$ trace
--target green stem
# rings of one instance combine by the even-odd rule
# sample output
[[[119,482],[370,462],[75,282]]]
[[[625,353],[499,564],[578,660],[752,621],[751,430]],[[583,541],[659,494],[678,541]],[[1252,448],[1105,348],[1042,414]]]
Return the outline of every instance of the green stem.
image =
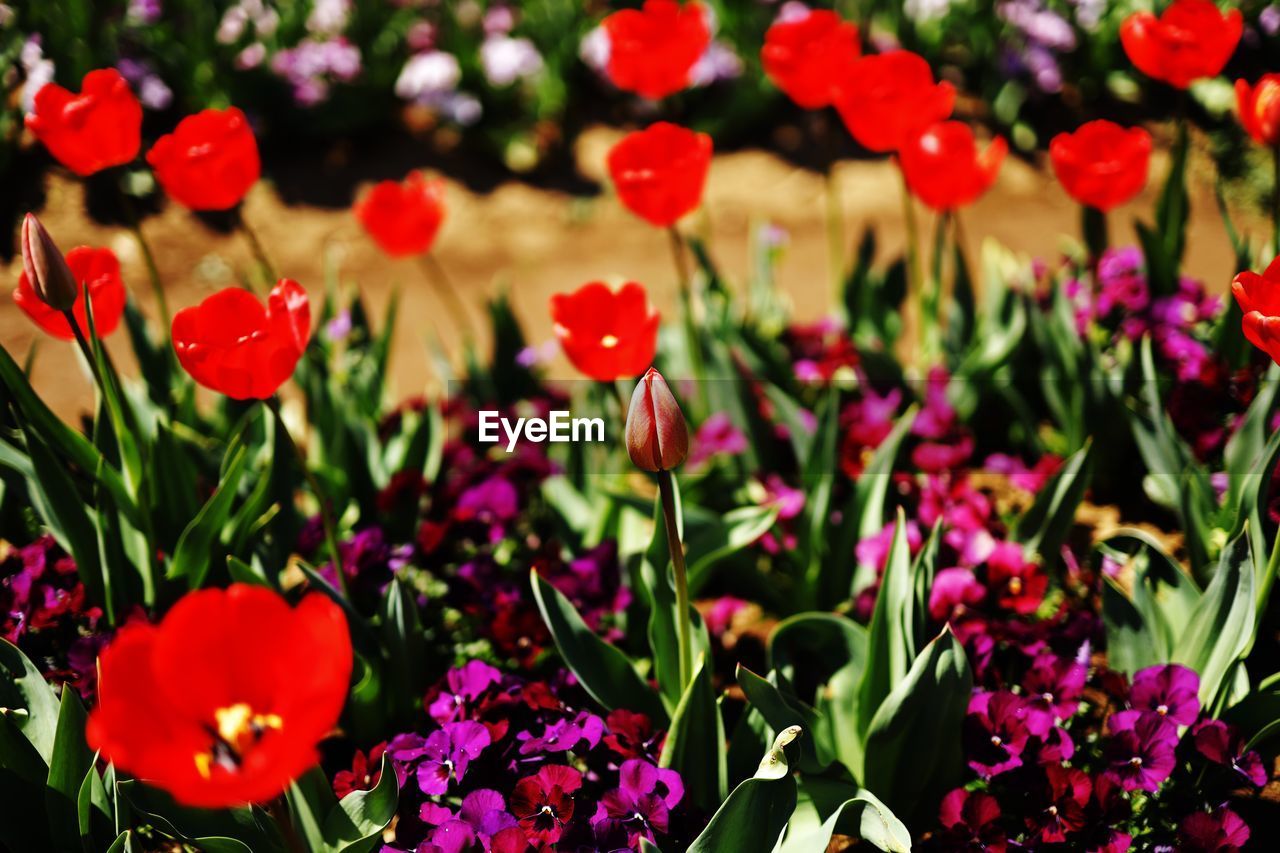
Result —
[[[459,296],[444,268],[432,254],[423,254],[421,258],[422,267],[430,283],[438,292],[460,333],[466,341],[474,340],[475,330],[471,322],[470,315]]]
[[[72,329],[77,344],[87,362],[95,383],[106,398],[106,390],[99,366],[89,342],[80,327],[72,310],[64,310],[63,314]],[[86,288],[82,298],[88,299],[88,292]]]
[[[670,471],[664,470],[657,472],[666,533],[674,571],[677,615],[676,622],[681,692],[687,689],[692,677],[692,652],[689,610],[690,606],[685,559],[676,515],[673,479]]]
[[[165,335],[170,335],[171,317],[163,284],[152,250],[142,231],[141,222],[131,197],[118,180],[117,185],[122,207],[130,230],[141,251],[148,274],[152,290]]]
[[[348,600],[352,599],[350,593],[330,507],[323,488],[309,466],[306,453],[290,432],[282,414],[278,397],[273,396],[264,401],[274,416],[279,427],[293,448],[304,477],[318,503],[325,540],[334,562],[341,592]]]
[[[242,208],[236,208],[236,214],[237,224],[249,242],[254,256],[267,279],[267,284],[270,288],[277,280],[275,269],[255,231],[250,227],[244,216]]]
[[[709,408],[709,403],[704,385],[705,371],[702,350],[694,315],[694,303],[692,291],[692,277],[687,263],[685,242],[683,237],[675,226],[671,226],[668,230],[670,246],[676,271],[683,318],[683,324],[691,370],[697,385],[699,402],[704,412]]]

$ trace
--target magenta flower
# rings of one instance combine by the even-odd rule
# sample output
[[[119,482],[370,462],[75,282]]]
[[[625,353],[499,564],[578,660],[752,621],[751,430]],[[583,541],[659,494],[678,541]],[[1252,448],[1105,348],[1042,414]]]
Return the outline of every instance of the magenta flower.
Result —
[[[855,548],[855,555],[859,564],[876,567],[877,573],[883,572],[888,559],[896,527],[895,523],[891,522],[883,527],[880,532],[858,542]],[[913,556],[923,544],[923,537],[919,526],[914,520],[908,520],[905,527],[905,533],[909,551]]]
[[[1049,730],[1040,716],[1030,714],[1027,703],[1020,697],[1007,691],[977,693],[971,698],[963,729],[964,746],[970,768],[982,778],[990,778],[1023,765],[1022,755],[1030,737],[1047,737]]]
[[[539,753],[558,752],[565,752],[578,749],[579,745],[585,743],[585,749],[592,749],[600,742],[604,733],[604,721],[598,716],[587,711],[582,711],[572,718],[561,718],[547,724],[541,737],[535,737],[532,733],[523,731],[516,734],[516,739],[522,741],[519,751],[521,756]]]
[[[695,468],[718,456],[731,456],[745,452],[749,448],[745,434],[734,425],[730,417],[722,412],[716,412],[709,416],[698,429],[692,442],[692,446],[686,463],[688,468]]]
[[[562,765],[545,765],[535,775],[523,778],[516,785],[511,797],[511,810],[529,842],[535,845],[554,845],[559,841],[574,813],[573,793],[581,787],[583,777],[576,769]]]
[[[931,618],[938,622],[948,621],[961,609],[975,606],[985,600],[986,590],[970,569],[953,567],[940,570],[935,576],[930,593],[928,606]]]
[[[1179,831],[1180,853],[1234,853],[1240,850],[1250,837],[1250,830],[1243,820],[1234,812],[1224,807],[1210,813],[1200,812],[1193,813],[1183,820]]]
[[[1080,770],[1056,764],[1044,766],[1045,786],[1038,794],[1036,809],[1024,819],[1027,826],[1041,842],[1048,844],[1064,843],[1068,836],[1081,830],[1086,824],[1085,809],[1091,799],[1092,785],[1090,778]]]
[[[669,824],[669,813],[682,799],[684,790],[680,775],[676,771],[659,768],[644,760],[633,759],[624,762],[619,771],[619,788],[603,795],[590,822],[597,837],[602,842],[625,836],[627,846],[634,849],[638,847],[640,837],[655,841],[655,832],[666,834]]]
[[[1127,791],[1141,790],[1153,792],[1170,776],[1175,766],[1176,728],[1165,718],[1153,712],[1123,711],[1112,715],[1108,722],[1111,733],[1106,745],[1107,775]]]
[[[453,781],[461,782],[471,761],[478,757],[491,742],[490,734],[484,726],[472,721],[461,721],[448,724],[424,738],[417,735],[398,735],[388,746],[387,751],[395,761],[415,766],[416,779],[421,792],[432,796],[445,794]]]
[[[461,667],[451,669],[446,676],[447,690],[443,690],[429,705],[428,712],[437,723],[444,724],[470,718],[478,702],[492,687],[501,681],[501,673],[497,669],[480,660],[471,660]]]
[[[1244,751],[1244,743],[1237,730],[1222,721],[1206,719],[1196,724],[1191,730],[1195,750],[1209,761],[1232,769],[1255,787],[1261,787],[1267,784],[1268,774],[1258,753],[1254,751]]]
[[[1179,664],[1169,664],[1145,669],[1135,674],[1130,694],[1130,704],[1132,708],[1143,711],[1150,711],[1179,725],[1189,725],[1195,722],[1200,710],[1200,703],[1198,698],[1199,678],[1193,670]]]
[[[866,386],[860,399],[847,405],[841,413],[841,426],[845,433],[846,441],[859,448],[877,448],[893,429],[895,417],[902,403],[902,392],[898,389],[891,389],[881,397],[871,387]]]
[[[1075,659],[1060,657],[1048,652],[1041,652],[1033,661],[1023,680],[1022,686],[1032,706],[1049,713],[1056,719],[1065,720],[1073,716],[1078,709],[1087,677],[1087,668]]]

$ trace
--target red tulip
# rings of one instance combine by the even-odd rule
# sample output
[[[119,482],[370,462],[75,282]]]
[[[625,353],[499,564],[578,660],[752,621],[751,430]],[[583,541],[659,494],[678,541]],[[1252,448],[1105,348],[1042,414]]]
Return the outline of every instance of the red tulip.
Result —
[[[953,210],[973,202],[992,185],[1007,152],[1007,145],[1003,138],[997,137],[983,151],[979,151],[972,130],[966,125],[956,120],[936,123],[899,151],[900,164],[908,187],[914,196],[936,211]]]
[[[704,9],[700,3],[692,2],[682,5],[674,0],[646,0],[641,10],[628,9],[615,12],[604,19],[603,26],[609,38],[608,76],[617,88],[657,100],[682,90],[690,84],[690,72],[710,44],[711,35]]]
[[[1235,86],[1241,124],[1247,133],[1260,144],[1272,147],[1280,145],[1280,74],[1265,74],[1252,88],[1245,80],[1237,80]]]
[[[1078,202],[1105,212],[1129,200],[1139,193],[1146,184],[1152,143],[1150,134],[1142,128],[1126,129],[1106,119],[1085,123],[1072,133],[1061,133],[1052,140],[1049,148],[1050,158],[1056,175],[1068,193]]]
[[[861,145],[869,150],[882,153],[899,150],[928,126],[949,116],[954,105],[956,91],[948,82],[935,82],[927,61],[915,53],[900,50],[887,53],[862,57],[853,62],[837,86],[835,104],[848,130]]]
[[[142,108],[125,79],[113,68],[90,71],[83,79],[80,94],[75,94],[55,84],[45,84],[35,95],[33,112],[26,116],[25,124],[58,161],[80,176],[88,176],[107,168],[128,163],[136,158],[140,147]]]
[[[401,184],[387,179],[377,184],[354,206],[354,213],[368,233],[385,253],[393,257],[405,257],[423,254],[430,251],[445,214],[444,199],[444,183],[441,179],[428,180],[418,171],[410,173]]]
[[[652,472],[671,470],[686,458],[688,449],[688,436],[687,425],[679,406],[662,376],[651,366],[636,386],[629,407],[625,427],[625,437],[629,456],[637,467]]]
[[[776,22],[767,31],[761,57],[764,70],[771,80],[803,109],[818,109],[832,104],[837,83],[848,73],[849,67],[860,55],[859,32],[855,24],[843,21],[836,13],[828,10],[815,10],[800,18]]]
[[[1280,364],[1280,257],[1274,259],[1262,275],[1247,271],[1239,273],[1231,283],[1232,292],[1243,314],[1243,332],[1248,340]]]
[[[1149,11],[1135,12],[1125,19],[1120,28],[1121,41],[1126,53],[1135,66],[1148,76],[1185,90],[1197,79],[1217,76],[1234,53],[1242,33],[1242,15],[1238,9],[1232,9],[1224,14],[1212,0],[1174,0],[1158,18]]]
[[[66,262],[75,280],[87,288],[92,304],[95,331],[99,337],[105,338],[117,328],[125,307],[126,293],[121,277],[119,261],[110,249],[82,246],[72,249],[66,256]],[[20,274],[17,288],[13,292],[13,300],[28,316],[48,334],[62,340],[74,340],[74,333],[64,313],[46,303],[33,287],[26,271]],[[78,295],[71,310],[80,329],[87,335],[89,326],[83,297]]]
[[[71,309],[81,294],[80,281],[70,268],[65,257],[37,217],[29,211],[24,217],[21,229],[21,245],[22,271],[33,295],[43,304],[59,312]]]
[[[607,382],[638,375],[651,365],[656,351],[659,314],[650,304],[644,286],[630,281],[615,292],[602,282],[590,282],[572,293],[552,295],[550,306],[555,333],[567,357],[579,371],[594,379]]]
[[[207,109],[183,119],[172,133],[161,137],[145,156],[162,188],[175,200],[191,210],[227,210],[237,205],[260,176],[260,162],[256,140],[245,116],[239,109],[232,107],[225,110]]]
[[[181,365],[199,384],[235,399],[267,399],[290,378],[309,340],[311,320],[308,295],[297,282],[282,278],[271,291],[265,308],[253,294],[239,287],[228,287],[207,298],[199,305],[184,309],[173,317],[172,332],[175,352]]]
[[[217,808],[270,801],[318,761],[317,744],[334,728],[345,702],[352,665],[352,650],[345,618],[339,606],[318,592],[305,596],[295,609],[268,588],[235,583],[226,589],[206,589],[183,596],[158,625],[131,623],[121,630],[99,659],[99,703],[89,717],[86,732],[89,745],[122,770],[168,792],[182,805]]]
[[[629,134],[610,150],[606,162],[622,203],[636,215],[659,227],[669,227],[700,204],[712,154],[712,139],[707,135],[665,122],[658,122],[644,130]]]

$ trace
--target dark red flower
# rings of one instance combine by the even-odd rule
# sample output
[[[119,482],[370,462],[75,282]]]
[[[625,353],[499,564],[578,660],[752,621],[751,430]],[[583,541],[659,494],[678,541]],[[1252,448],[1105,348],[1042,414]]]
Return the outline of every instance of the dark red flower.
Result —
[[[1252,138],[1260,144],[1272,147],[1280,145],[1280,74],[1272,73],[1263,76],[1251,87],[1246,80],[1236,80],[1235,86],[1239,116],[1242,127]]]
[[[311,318],[307,294],[297,282],[282,278],[271,291],[265,307],[251,292],[239,287],[228,287],[207,298],[197,306],[189,307],[177,313],[172,321],[172,340],[180,364],[199,384],[235,399],[267,399],[292,375],[309,339]]]
[[[92,70],[83,78],[79,95],[53,83],[46,83],[35,95],[32,112],[25,117],[25,124],[58,161],[80,176],[88,176],[107,168],[128,163],[137,156],[141,142],[142,107],[117,69]]]
[[[631,212],[658,227],[669,227],[700,205],[712,155],[712,141],[709,136],[666,122],[658,122],[644,130],[630,133],[610,150],[607,160],[610,175],[621,201]]]
[[[509,801],[510,808],[530,842],[536,845],[554,845],[559,841],[574,813],[573,793],[581,787],[582,777],[576,769],[561,765],[545,765],[533,776],[523,778],[516,784]]]
[[[642,285],[630,281],[615,292],[602,282],[590,282],[572,293],[552,295],[550,307],[555,333],[566,355],[577,369],[594,380],[608,382],[641,374],[652,364],[656,351],[659,314],[649,303],[647,293]]]
[[[110,249],[82,246],[70,250],[66,256],[66,262],[78,282],[86,288],[92,303],[94,324],[97,335],[105,338],[116,329],[123,314],[127,295],[121,278],[119,261]],[[74,340],[74,334],[65,315],[40,299],[24,271],[20,274],[17,288],[13,292],[14,301],[32,320],[51,336],[67,341]],[[81,294],[76,300],[72,312],[82,332],[87,335],[89,328],[84,298]]]
[[[1235,813],[1225,807],[1211,813],[1195,812],[1184,819],[1180,827],[1178,850],[1182,853],[1237,853],[1248,841],[1251,835],[1248,825]]]
[[[1191,730],[1195,750],[1202,756],[1212,762],[1232,769],[1256,788],[1267,784],[1269,776],[1259,754],[1252,750],[1246,750],[1244,741],[1235,727],[1218,720],[1204,719],[1194,725]]]
[[[353,212],[366,231],[385,253],[393,257],[405,257],[423,254],[430,251],[445,215],[444,198],[445,183],[440,179],[428,180],[421,172],[413,171],[400,183],[389,180],[379,182],[354,205]]]
[[[638,758],[656,759],[661,742],[660,734],[654,732],[651,722],[646,715],[619,708],[609,713],[606,719],[606,733],[602,741],[615,753],[625,759]]]
[[[332,730],[346,701],[353,653],[343,612],[328,597],[312,593],[293,609],[276,593],[263,587],[235,583],[228,588],[197,591],[182,598],[158,625],[132,624],[122,629],[100,658],[99,705],[89,717],[86,733],[89,744],[117,767],[166,791],[184,805],[213,808],[271,800],[319,760],[315,745]]]
[[[332,785],[335,796],[341,799],[354,791],[371,790],[377,785],[380,778],[382,757],[386,749],[386,742],[381,742],[372,747],[367,755],[359,749],[355,751],[351,768],[339,771],[333,776]]]
[[[1195,80],[1218,75],[1234,52],[1242,34],[1242,15],[1238,9],[1231,9],[1224,14],[1212,0],[1174,0],[1159,17],[1148,11],[1135,12],[1125,19],[1120,28],[1121,41],[1127,55],[1137,68],[1148,76],[1182,89],[1188,88]]]
[[[1068,836],[1080,830],[1086,825],[1085,807],[1089,804],[1092,794],[1092,784],[1088,775],[1077,769],[1052,763],[1045,766],[1045,786],[1038,796],[1036,811],[1027,815],[1025,822],[1041,842],[1048,844],[1064,843]]]
[[[223,110],[207,109],[183,119],[171,134],[163,135],[147,153],[146,159],[153,169],[157,180],[169,196],[191,210],[226,210],[238,205],[260,175],[260,160],[256,141],[245,115],[236,107]]]
[[[1247,271],[1239,273],[1232,282],[1231,291],[1243,314],[1242,327],[1246,338],[1257,347],[1267,353],[1274,360],[1280,363],[1280,257],[1276,257],[1262,275]]]
[[[968,125],[955,121],[945,121],[934,124],[899,150],[901,168],[910,191],[925,204],[938,211],[953,210],[973,202],[991,187],[1007,153],[1007,144],[1001,136],[993,139],[984,150],[979,151],[972,130]]]
[[[837,84],[848,73],[849,67],[860,55],[859,30],[854,23],[842,20],[835,12],[828,10],[813,10],[799,18],[777,21],[767,30],[761,53],[762,65],[769,78],[798,105],[806,109],[818,109],[832,104]]]
[[[641,9],[624,9],[604,18],[603,27],[609,38],[608,76],[618,88],[652,99],[659,99],[680,91],[689,85],[691,70],[710,44],[711,34],[704,9],[700,3],[690,2],[682,5],[674,0],[647,0]]]
[[[848,130],[861,145],[869,150],[882,153],[899,150],[926,128],[950,115],[954,104],[955,90],[948,82],[934,82],[932,71],[924,58],[909,51],[899,50],[881,54],[861,57],[851,64],[843,79],[839,81],[834,102]]]
[[[1022,546],[1011,542],[1001,542],[996,545],[986,561],[987,572],[986,577],[988,587],[998,606],[1022,615],[1033,614],[1043,600],[1048,584],[1048,576],[1041,565],[1025,558]]]
[[[1149,133],[1141,128],[1126,129],[1108,120],[1095,120],[1080,126],[1075,132],[1058,134],[1050,143],[1049,154],[1056,176],[1068,193],[1078,202],[1105,212],[1131,199],[1143,189],[1147,180],[1152,141]]]
[[[943,834],[948,845],[945,849],[971,849],[1002,853],[1007,849],[1006,835],[1000,824],[1001,812],[998,801],[990,794],[958,788],[950,792],[943,798],[940,808],[939,820],[945,831]]]

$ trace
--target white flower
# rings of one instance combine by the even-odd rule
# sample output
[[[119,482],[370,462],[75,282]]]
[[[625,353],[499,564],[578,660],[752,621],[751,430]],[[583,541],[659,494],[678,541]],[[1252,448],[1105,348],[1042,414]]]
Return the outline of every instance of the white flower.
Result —
[[[441,51],[430,51],[415,55],[404,66],[395,84],[395,93],[401,98],[407,100],[426,100],[434,96],[453,91],[457,86],[461,78],[461,70],[457,59],[451,54]]]
[[[486,79],[495,87],[502,87],[510,85],[518,80],[536,75],[543,67],[543,59],[531,41],[525,38],[512,38],[503,34],[486,39],[480,48],[480,57]]]

